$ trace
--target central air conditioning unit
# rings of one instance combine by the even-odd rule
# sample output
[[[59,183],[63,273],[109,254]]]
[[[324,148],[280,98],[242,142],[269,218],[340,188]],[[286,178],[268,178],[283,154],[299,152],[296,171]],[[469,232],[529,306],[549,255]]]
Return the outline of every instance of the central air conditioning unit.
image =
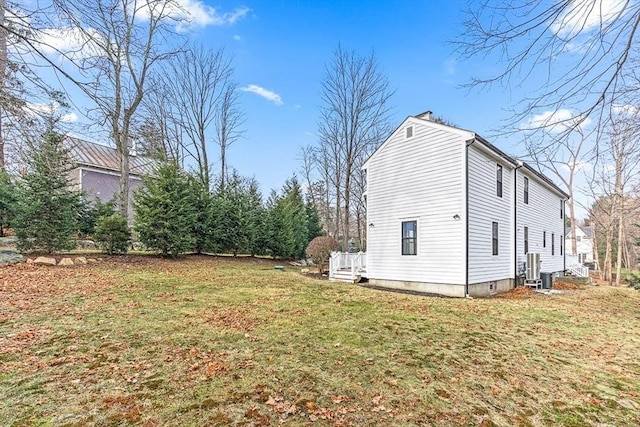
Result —
[[[540,253],[533,253],[529,252],[526,256],[526,281],[535,281],[540,280]]]

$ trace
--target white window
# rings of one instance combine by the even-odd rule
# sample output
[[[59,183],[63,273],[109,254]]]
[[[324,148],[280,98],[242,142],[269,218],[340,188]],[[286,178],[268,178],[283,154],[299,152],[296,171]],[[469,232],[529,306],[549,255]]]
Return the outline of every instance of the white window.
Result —
[[[406,137],[407,139],[412,137],[413,135],[413,126],[410,126],[406,128]]]
[[[417,221],[406,221],[402,223],[402,255],[417,255]]]

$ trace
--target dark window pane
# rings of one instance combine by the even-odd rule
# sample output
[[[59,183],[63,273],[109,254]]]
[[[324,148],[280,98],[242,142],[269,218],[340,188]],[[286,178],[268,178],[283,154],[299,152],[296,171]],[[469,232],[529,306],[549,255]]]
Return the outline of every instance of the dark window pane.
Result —
[[[402,223],[402,255],[417,255],[417,221],[407,221]]]

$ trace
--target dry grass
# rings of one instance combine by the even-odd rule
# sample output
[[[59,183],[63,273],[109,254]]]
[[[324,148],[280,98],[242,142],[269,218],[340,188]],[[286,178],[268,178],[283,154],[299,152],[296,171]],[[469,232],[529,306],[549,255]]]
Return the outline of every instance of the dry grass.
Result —
[[[640,293],[631,289],[591,287],[552,296],[530,294],[509,298],[458,300],[398,294],[310,279],[292,271],[273,271],[273,263],[258,260],[194,257],[173,261],[144,257],[128,257],[70,269],[18,266],[0,268],[0,425],[305,425],[314,423],[320,425],[640,425]]]

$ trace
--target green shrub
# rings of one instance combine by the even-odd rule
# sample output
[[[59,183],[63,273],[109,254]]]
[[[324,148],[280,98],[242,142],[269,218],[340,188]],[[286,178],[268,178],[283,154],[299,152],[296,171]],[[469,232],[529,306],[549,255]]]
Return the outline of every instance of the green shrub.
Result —
[[[131,238],[131,233],[126,220],[118,214],[111,214],[113,215],[99,217],[96,224],[94,237],[97,244],[102,250],[110,255],[117,254],[124,254],[127,252]]]
[[[629,286],[639,291],[640,291],[640,275],[632,274],[631,277],[629,284]]]

